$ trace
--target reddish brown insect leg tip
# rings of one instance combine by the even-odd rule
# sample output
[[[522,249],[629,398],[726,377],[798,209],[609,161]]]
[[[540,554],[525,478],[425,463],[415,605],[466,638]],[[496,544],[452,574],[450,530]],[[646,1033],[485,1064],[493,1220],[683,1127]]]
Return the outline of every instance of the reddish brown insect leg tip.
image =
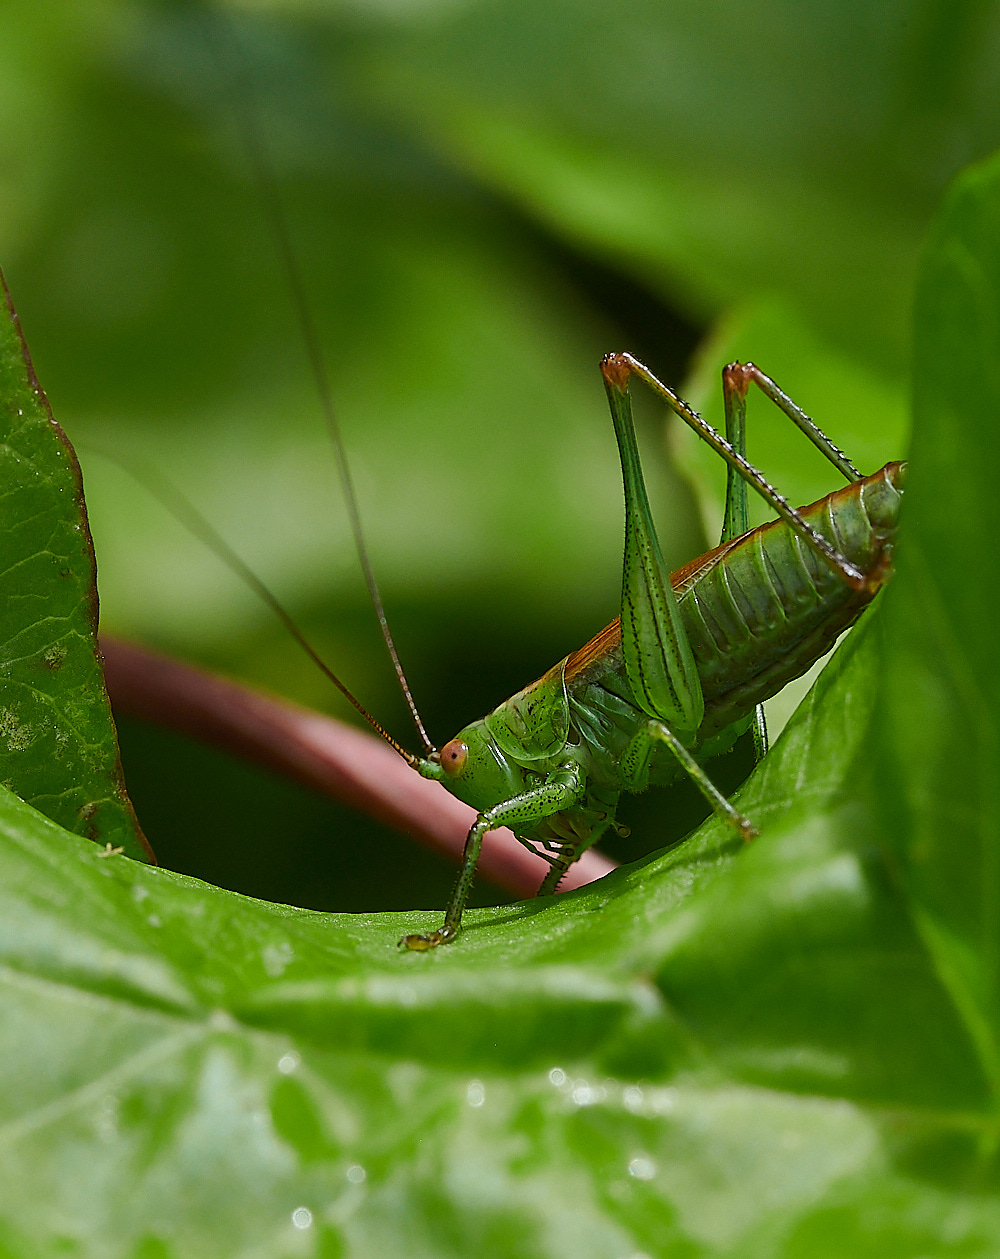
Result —
[[[754,370],[753,364],[743,364],[737,361],[733,361],[725,366],[723,370],[723,378],[725,385],[745,398],[751,383]]]
[[[627,387],[631,371],[627,356],[620,353],[609,353],[601,360],[601,371],[607,385],[612,385],[623,393]]]

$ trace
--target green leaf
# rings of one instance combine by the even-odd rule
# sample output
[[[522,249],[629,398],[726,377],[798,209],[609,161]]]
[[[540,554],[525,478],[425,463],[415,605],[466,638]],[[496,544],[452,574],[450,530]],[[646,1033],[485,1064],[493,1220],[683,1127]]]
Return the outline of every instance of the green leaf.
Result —
[[[747,851],[713,823],[683,847],[552,902],[472,912],[459,942],[433,955],[400,954],[396,939],[437,915],[324,915],[247,900],[163,870],[102,856],[4,793],[0,798],[0,982],[3,986],[0,1234],[12,1254],[214,1253],[505,1256],[785,1254],[842,1253],[873,1230],[885,1253],[940,1255],[1000,1245],[1000,1209],[992,1197],[966,1198],[954,1187],[986,1127],[986,1088],[968,1037],[894,887],[829,808],[862,748],[873,701],[878,625],[875,620],[838,658],[740,802],[767,825],[764,837]]]
[[[888,656],[880,723],[884,801],[880,822],[893,842],[897,873],[912,900],[914,917],[976,1042],[995,1097],[1000,1087],[1000,753],[996,720],[1000,698],[1000,664],[995,647],[1000,605],[1000,510],[996,490],[997,417],[1000,405],[1000,163],[996,157],[965,175],[950,196],[929,246],[917,300],[915,358],[915,422],[912,475],[907,487],[905,543],[899,557],[899,578],[887,598],[886,621],[895,650]]]
[[[0,686],[0,779],[58,823],[101,843],[124,847],[129,855],[148,861],[152,855],[140,831],[122,781],[117,744],[98,654],[96,573],[79,469],[72,449],[54,420],[34,373],[2,275],[4,304],[0,314],[0,465],[4,490],[0,537],[0,564],[5,586],[0,631],[3,682]]]

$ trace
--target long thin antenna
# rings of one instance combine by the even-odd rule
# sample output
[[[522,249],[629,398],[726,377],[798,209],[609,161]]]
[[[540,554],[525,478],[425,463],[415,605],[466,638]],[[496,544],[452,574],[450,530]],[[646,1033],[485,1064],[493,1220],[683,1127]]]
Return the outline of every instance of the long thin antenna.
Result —
[[[366,544],[357,498],[348,462],[327,369],[312,311],[306,296],[273,170],[257,124],[257,114],[251,85],[241,70],[241,61],[235,53],[228,57],[218,25],[209,23],[214,51],[223,68],[223,80],[231,86],[235,100],[235,114],[252,172],[278,252],[281,266],[287,282],[326,424],[334,450],[344,499],[358,557],[384,640],[401,689],[420,737],[428,754],[435,750],[419,714],[395,646]]]
[[[419,765],[420,759],[399,744],[366,709],[321,657],[272,591],[176,485],[152,466],[137,460],[125,459],[100,446],[87,443],[87,448],[111,462],[129,474],[177,520],[214,553],[268,606],[307,655],[373,729],[414,769]]]

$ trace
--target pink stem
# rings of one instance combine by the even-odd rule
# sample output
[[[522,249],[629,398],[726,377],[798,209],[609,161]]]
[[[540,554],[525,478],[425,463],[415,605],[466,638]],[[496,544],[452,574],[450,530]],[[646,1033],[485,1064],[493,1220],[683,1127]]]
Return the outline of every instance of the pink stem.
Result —
[[[476,813],[435,782],[421,778],[378,738],[333,719],[121,640],[102,636],[107,688],[116,712],[171,728],[299,781],[389,825],[458,862]],[[481,873],[517,895],[534,895],[549,865],[521,846],[508,829],[487,834],[479,862]],[[572,866],[560,885],[562,891],[582,886],[610,872],[617,863],[591,849]]]

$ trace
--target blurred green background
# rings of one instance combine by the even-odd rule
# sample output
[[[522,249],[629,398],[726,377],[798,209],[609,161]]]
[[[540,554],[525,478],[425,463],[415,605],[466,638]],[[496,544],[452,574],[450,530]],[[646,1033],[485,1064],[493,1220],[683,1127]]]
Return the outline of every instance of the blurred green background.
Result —
[[[239,129],[249,97],[271,159],[328,361],[377,571],[403,659],[432,736],[442,741],[583,642],[617,611],[622,512],[616,453],[596,361],[609,349],[629,348],[720,423],[719,367],[731,357],[752,358],[779,381],[867,471],[905,452],[910,294],[924,231],[949,177],[1000,142],[1000,16],[996,4],[854,0],[736,3],[568,0],[276,0],[212,6],[115,0],[5,4],[0,45],[0,256],[55,413],[80,449],[98,555],[103,626],[345,716],[344,707],[250,593],[99,450],[150,462],[174,479],[285,602],[363,701],[405,741],[412,741],[355,562],[316,394]],[[447,865],[349,812],[173,736],[130,722],[120,728],[127,782],[161,863],[255,895],[326,909],[439,907],[452,879]],[[716,539],[725,472],[649,405],[640,411],[649,477],[668,561],[679,564]],[[761,399],[750,411],[750,455],[793,500],[808,501],[836,487],[824,462]],[[634,839],[615,851],[624,860],[684,835],[701,814],[693,793],[681,788],[628,801]],[[749,767],[745,749],[717,767],[719,785],[732,788]],[[479,904],[502,895],[482,884]]]

